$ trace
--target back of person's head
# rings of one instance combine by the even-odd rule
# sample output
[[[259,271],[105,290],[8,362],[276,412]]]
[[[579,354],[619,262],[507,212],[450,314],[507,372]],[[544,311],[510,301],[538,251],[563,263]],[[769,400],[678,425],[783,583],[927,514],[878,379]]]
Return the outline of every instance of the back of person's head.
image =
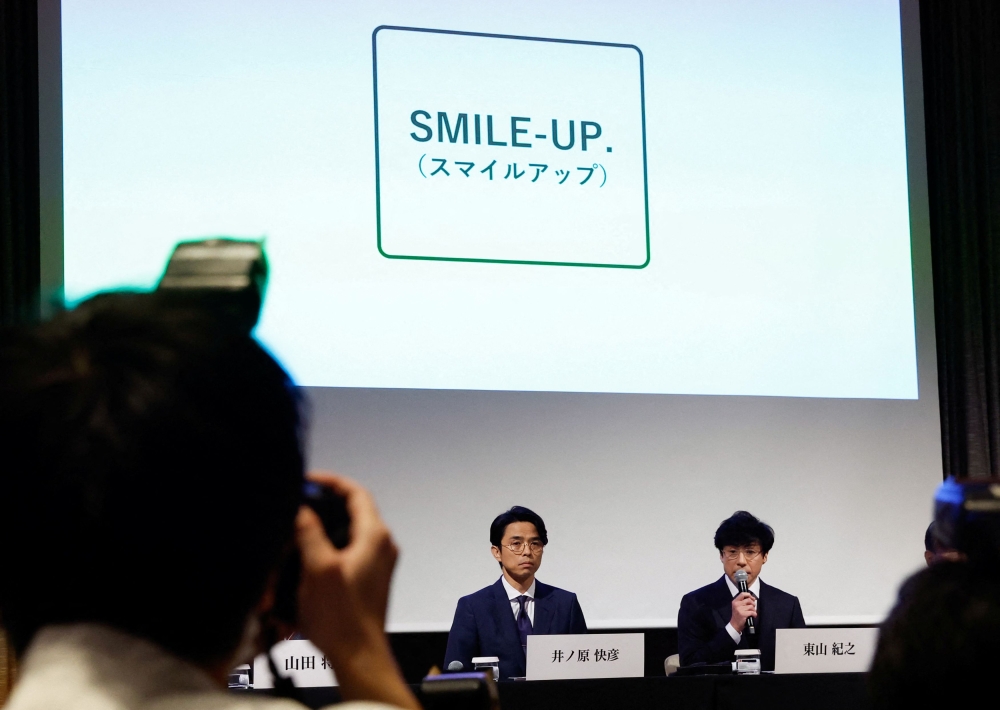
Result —
[[[120,293],[98,296],[44,325],[4,334],[0,343],[0,535],[7,543],[0,579],[0,613],[17,653],[23,652],[38,629],[51,624],[98,621],[147,638],[194,662],[225,661],[239,644],[249,616],[290,543],[302,485],[301,422],[297,395],[285,371],[249,336],[221,328],[208,313],[165,306],[153,295]]]
[[[991,697],[993,691],[994,647],[1000,635],[1000,598],[997,593],[1000,575],[994,567],[946,561],[926,568],[913,576],[901,588],[898,601],[883,626],[869,675],[870,688],[875,708],[952,707],[972,706],[973,701]]]
[[[760,545],[762,554],[767,554],[773,546],[774,540],[774,532],[771,527],[746,511],[738,511],[722,522],[715,533],[714,542],[715,546],[720,552],[727,546],[741,547],[756,543]]]
[[[548,545],[547,531],[542,518],[536,513],[526,507],[514,506],[496,517],[490,527],[490,541],[493,546],[500,547],[507,527],[512,523],[525,522],[533,524],[543,545]]]
[[[935,553],[937,546],[937,542],[935,538],[935,529],[936,525],[933,520],[928,526],[925,532],[924,538],[925,548],[925,552]]]

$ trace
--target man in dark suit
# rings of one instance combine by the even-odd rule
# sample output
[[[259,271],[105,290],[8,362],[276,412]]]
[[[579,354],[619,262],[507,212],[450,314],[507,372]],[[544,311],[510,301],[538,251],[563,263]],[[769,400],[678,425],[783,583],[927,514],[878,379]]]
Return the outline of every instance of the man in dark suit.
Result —
[[[805,625],[798,598],[760,581],[759,574],[774,541],[773,529],[746,511],[739,511],[722,523],[716,532],[714,541],[724,567],[724,574],[718,581],[685,595],[682,599],[678,618],[678,637],[681,666],[732,661],[737,649],[760,648],[762,670],[774,670],[775,656],[775,630],[781,628],[801,628]],[[747,572],[749,592],[740,593],[734,577],[738,569]],[[755,633],[751,633],[747,625],[747,618],[754,618]]]
[[[446,668],[456,660],[462,663],[464,671],[472,670],[472,657],[487,656],[499,657],[500,679],[525,676],[527,636],[533,634],[587,634],[586,622],[575,594],[536,581],[535,574],[540,565],[544,548],[548,541],[545,525],[540,516],[527,508],[516,506],[496,517],[490,528],[491,551],[501,568],[503,574],[497,582],[459,600],[449,636],[444,663]]]

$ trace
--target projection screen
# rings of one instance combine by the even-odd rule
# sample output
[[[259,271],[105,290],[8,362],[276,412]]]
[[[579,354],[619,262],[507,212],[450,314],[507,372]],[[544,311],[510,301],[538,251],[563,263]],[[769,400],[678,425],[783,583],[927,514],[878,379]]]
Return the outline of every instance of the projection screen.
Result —
[[[273,273],[257,335],[306,391],[310,412],[309,464],[353,476],[373,489],[402,549],[390,611],[390,631],[446,630],[458,599],[498,578],[487,534],[494,515],[517,503],[543,515],[551,537],[538,578],[577,593],[591,628],[672,626],[681,596],[722,574],[712,538],[719,521],[747,508],[776,528],[776,544],[760,576],[799,597],[809,623],[870,623],[883,618],[903,577],[919,566],[933,489],[941,477],[917,3],[888,1],[538,2],[112,1],[40,1],[43,282],[73,302],[106,288],[151,288],[177,240],[219,235],[264,238]]]

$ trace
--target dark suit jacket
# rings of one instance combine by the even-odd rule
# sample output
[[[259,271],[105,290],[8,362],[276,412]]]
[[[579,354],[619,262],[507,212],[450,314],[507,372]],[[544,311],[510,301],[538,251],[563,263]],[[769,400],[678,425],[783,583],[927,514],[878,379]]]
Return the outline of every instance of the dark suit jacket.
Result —
[[[682,598],[678,619],[678,639],[681,666],[697,663],[715,663],[733,660],[737,645],[725,628],[731,618],[732,595],[724,576],[715,582],[690,593]],[[739,648],[761,648],[761,670],[774,670],[775,656],[775,630],[781,628],[804,628],[805,624],[799,602],[797,598],[761,581],[756,620],[757,640],[744,630]]]
[[[481,656],[498,656],[501,679],[526,676],[525,657],[510,601],[501,580],[459,600],[447,644],[444,667],[456,660],[462,662],[465,671],[472,671],[471,658]],[[533,630],[534,634],[586,634],[587,626],[576,594],[536,581]]]

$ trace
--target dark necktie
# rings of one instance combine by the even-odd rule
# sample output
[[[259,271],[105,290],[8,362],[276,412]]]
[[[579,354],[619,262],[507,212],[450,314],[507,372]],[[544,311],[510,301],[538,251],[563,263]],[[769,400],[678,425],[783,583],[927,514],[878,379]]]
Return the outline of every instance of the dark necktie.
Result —
[[[532,634],[533,629],[532,624],[526,609],[526,604],[529,598],[523,595],[516,598],[519,604],[519,611],[517,619],[517,625],[520,637],[522,647],[526,652],[527,640],[527,636]]]

